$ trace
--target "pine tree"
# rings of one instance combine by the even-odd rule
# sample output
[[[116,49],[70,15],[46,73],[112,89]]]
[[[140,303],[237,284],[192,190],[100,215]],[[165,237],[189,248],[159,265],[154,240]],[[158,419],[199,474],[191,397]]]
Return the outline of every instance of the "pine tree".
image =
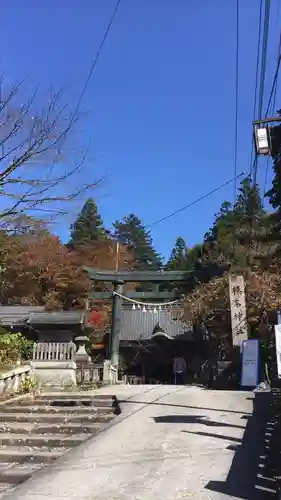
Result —
[[[241,217],[243,220],[243,222],[247,222],[251,221],[251,223],[261,216],[264,212],[262,208],[262,204],[260,194],[259,185],[252,186],[250,177],[246,177],[241,183],[239,190],[238,195],[236,202],[234,206],[234,210],[236,217]]]
[[[167,263],[167,269],[172,270],[179,270],[184,269],[186,268],[187,260],[187,256],[188,250],[186,244],[184,240],[181,236],[179,236],[176,241],[174,248],[172,250],[171,255]]]
[[[71,238],[69,244],[72,248],[74,246],[87,244],[101,239],[105,239],[107,236],[106,232],[104,228],[102,219],[98,212],[97,206],[93,199],[89,198],[85,203],[82,209],[75,222],[71,226]]]
[[[273,158],[273,169],[274,175],[271,188],[265,195],[269,200],[269,202],[273,208],[277,210],[281,214],[281,153],[280,134],[281,124],[275,128],[274,137],[270,138],[276,146],[272,152]],[[281,110],[279,110],[277,115],[281,116]]]
[[[205,236],[203,253],[210,261],[226,261],[234,265],[245,267],[252,265],[253,260],[260,249],[260,244],[264,237],[263,231],[264,229],[265,213],[263,209],[260,195],[259,186],[251,186],[251,179],[247,177],[241,183],[236,201],[233,207],[230,202],[224,202],[221,207],[220,212],[216,215],[214,225]]]
[[[133,251],[135,260],[135,269],[144,270],[146,269],[157,270],[162,266],[162,260],[160,256],[154,248],[152,238],[149,231],[147,231],[139,218],[135,214],[131,214],[128,216],[123,218],[122,221],[117,221],[113,224],[114,230],[113,237],[122,244],[126,246]]]
[[[198,244],[193,246],[192,248],[188,248],[183,238],[178,236],[170,257],[166,265],[166,270],[182,270],[191,271],[197,269],[201,267],[202,245]]]
[[[281,227],[281,151],[280,134],[281,126],[277,126],[275,129],[275,146],[273,153],[273,170],[274,174],[272,182],[272,187],[265,195],[268,199],[272,207],[275,211],[271,214],[267,221],[270,223],[269,240],[277,244],[276,252],[280,253]],[[281,110],[279,110],[277,114],[281,115]]]

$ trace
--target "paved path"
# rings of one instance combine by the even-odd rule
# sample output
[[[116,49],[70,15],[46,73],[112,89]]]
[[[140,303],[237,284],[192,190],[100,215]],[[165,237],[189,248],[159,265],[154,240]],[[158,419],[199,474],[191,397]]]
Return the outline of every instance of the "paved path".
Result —
[[[67,500],[177,500],[189,498],[193,500],[243,498],[248,500],[252,498],[254,479],[253,475],[254,449],[244,446],[244,451],[238,460],[234,459],[236,449],[241,442],[245,427],[251,418],[253,404],[252,393],[211,391],[192,387],[160,386],[134,386],[130,387],[120,387],[115,391],[118,397],[128,401],[121,403],[122,415],[103,433],[66,455],[51,467],[39,473],[28,482],[21,486],[10,496],[10,500]],[[256,447],[256,440],[251,436],[251,447]],[[103,390],[112,393],[112,388]]]

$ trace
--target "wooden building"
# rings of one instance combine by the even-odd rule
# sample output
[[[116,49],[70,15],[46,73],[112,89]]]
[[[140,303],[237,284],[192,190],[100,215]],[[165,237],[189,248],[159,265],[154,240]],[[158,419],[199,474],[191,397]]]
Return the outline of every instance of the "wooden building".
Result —
[[[8,331],[17,333],[20,332],[30,339],[40,342],[69,342],[74,340],[74,338],[82,332],[84,327],[84,311],[69,311],[53,312],[45,311],[43,306],[19,306],[0,306],[0,324]]]

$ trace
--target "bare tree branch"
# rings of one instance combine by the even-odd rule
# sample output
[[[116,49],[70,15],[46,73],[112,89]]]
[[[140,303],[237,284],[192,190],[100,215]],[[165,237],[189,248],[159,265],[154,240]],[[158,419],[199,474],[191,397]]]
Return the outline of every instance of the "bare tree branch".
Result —
[[[3,86],[3,76],[0,80],[0,196],[6,200],[8,206],[0,214],[0,227],[21,214],[36,210],[54,215],[54,211],[59,214],[66,213],[68,209],[54,207],[55,202],[65,203],[77,199],[101,182],[101,179],[81,184],[82,171],[86,164],[88,155],[88,148],[77,161],[73,161],[77,155],[70,146],[71,135],[79,118],[76,113],[69,112],[69,103],[63,103],[64,90],[60,89],[57,93],[51,90],[47,100],[47,105],[39,111],[36,110],[37,89],[24,104],[18,104],[22,98],[22,81],[15,85],[7,91]],[[76,182],[76,189],[67,188],[67,182],[78,173],[79,175],[80,183]],[[66,162],[71,166],[65,167]]]

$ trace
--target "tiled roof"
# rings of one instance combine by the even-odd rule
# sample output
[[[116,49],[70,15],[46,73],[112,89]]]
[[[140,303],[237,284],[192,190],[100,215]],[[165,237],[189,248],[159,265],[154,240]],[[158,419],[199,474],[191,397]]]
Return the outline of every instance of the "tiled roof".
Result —
[[[31,312],[29,316],[28,323],[32,325],[40,325],[44,324],[48,325],[55,324],[67,325],[82,324],[84,320],[84,311],[73,310],[75,311],[44,312]]]
[[[43,306],[20,306],[0,306],[0,325],[6,326],[21,325],[25,323],[37,325],[44,324],[62,324],[67,325],[80,324],[83,322],[84,312],[75,310],[75,311],[50,312],[46,312]]]
[[[5,326],[20,325],[27,321],[29,317],[30,312],[35,311],[44,311],[44,306],[0,306],[0,324]]]
[[[187,325],[181,321],[173,319],[174,311],[170,311],[144,312],[140,310],[133,310],[124,307],[121,316],[121,329],[120,340],[127,341],[132,341],[149,339],[152,335],[154,329],[157,324],[171,337],[176,338],[184,335],[185,340],[193,340],[193,334],[191,326]]]

